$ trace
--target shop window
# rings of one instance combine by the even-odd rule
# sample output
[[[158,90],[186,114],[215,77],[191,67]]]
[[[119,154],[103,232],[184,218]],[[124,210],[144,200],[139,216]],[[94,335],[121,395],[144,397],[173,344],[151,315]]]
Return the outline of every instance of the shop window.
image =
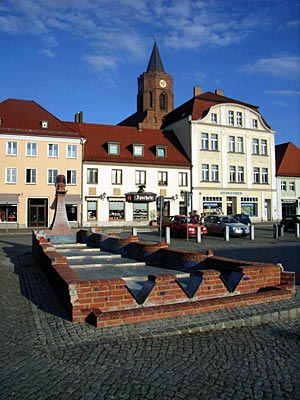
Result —
[[[109,219],[112,220],[124,220],[125,216],[125,205],[124,201],[110,201],[109,204]]]
[[[134,203],[133,206],[133,219],[136,220],[148,220],[148,203]]]
[[[95,201],[88,201],[87,204],[87,217],[88,221],[90,221],[97,220],[97,202]]]
[[[76,205],[67,204],[66,206],[66,210],[67,216],[68,221],[78,221],[78,206]]]

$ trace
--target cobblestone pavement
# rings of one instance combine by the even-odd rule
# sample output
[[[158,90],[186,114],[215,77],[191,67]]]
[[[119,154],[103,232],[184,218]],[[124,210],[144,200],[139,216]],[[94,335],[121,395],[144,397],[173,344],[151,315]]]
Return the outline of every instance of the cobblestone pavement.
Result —
[[[63,309],[31,256],[30,235],[0,235],[0,302],[1,308],[0,331],[0,399],[73,399],[128,399],[132,400],[207,399],[270,399],[275,400],[300,398],[299,362],[300,358],[300,318],[296,312],[299,307],[299,295],[289,302],[224,312],[212,313],[205,322],[202,317],[179,318],[100,330],[86,324],[73,324],[69,322]],[[256,326],[258,314],[266,316],[264,323]],[[230,326],[229,321],[235,321],[239,328],[221,329]],[[217,329],[209,332],[210,323]]]

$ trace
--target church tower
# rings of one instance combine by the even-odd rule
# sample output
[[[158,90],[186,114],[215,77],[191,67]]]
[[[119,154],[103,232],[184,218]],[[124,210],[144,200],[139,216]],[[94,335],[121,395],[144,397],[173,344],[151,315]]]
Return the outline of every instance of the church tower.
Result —
[[[155,41],[146,72],[145,72],[138,77],[137,111],[133,114],[118,124],[124,126],[135,126],[141,129],[143,128],[160,129],[162,125],[163,117],[174,109],[173,80],[171,75],[165,72],[163,65],[156,42]]]
[[[155,41],[147,69],[147,71],[140,75],[138,79],[137,110],[137,116],[139,127],[160,129],[162,122],[164,116],[174,109],[173,80],[171,75],[165,72],[163,65],[156,42]]]

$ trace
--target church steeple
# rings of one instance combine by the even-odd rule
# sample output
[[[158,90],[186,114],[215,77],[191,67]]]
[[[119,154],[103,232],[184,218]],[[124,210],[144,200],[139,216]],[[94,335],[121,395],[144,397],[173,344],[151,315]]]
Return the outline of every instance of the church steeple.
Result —
[[[154,46],[152,52],[146,72],[161,72],[165,73],[164,67],[163,66],[158,48],[155,40]]]

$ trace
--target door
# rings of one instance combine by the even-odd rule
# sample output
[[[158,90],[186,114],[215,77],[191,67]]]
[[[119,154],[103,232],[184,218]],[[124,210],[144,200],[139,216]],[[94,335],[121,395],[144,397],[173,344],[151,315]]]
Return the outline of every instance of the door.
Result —
[[[28,199],[28,227],[47,227],[48,225],[48,199]]]

